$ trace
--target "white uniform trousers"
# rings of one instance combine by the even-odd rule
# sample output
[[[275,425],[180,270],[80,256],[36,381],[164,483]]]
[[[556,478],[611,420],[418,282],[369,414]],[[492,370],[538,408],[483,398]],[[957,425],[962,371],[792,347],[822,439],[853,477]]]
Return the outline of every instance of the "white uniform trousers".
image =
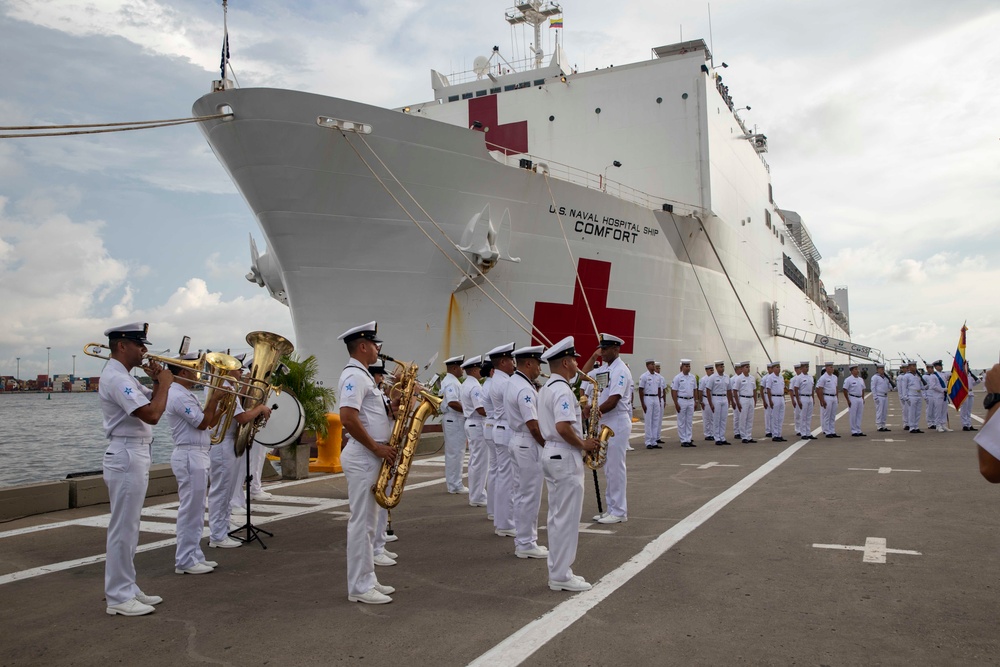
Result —
[[[755,406],[753,397],[739,397],[740,404],[742,409],[740,413],[740,433],[743,439],[752,439]]]
[[[714,414],[708,404],[709,398],[702,401],[702,412],[704,437],[707,439],[714,439]]]
[[[584,465],[580,451],[562,443],[547,442],[541,454],[541,459],[548,495],[547,529],[549,554],[547,563],[549,580],[567,582],[574,575],[571,567],[576,557],[580,521],[582,512],[584,491]]]
[[[493,510],[494,518],[494,525],[496,530],[514,530],[513,514],[516,478],[515,462],[508,444],[495,442],[494,452],[497,458],[496,491]],[[494,425],[494,435],[501,431],[505,434],[500,439],[509,440],[509,428],[505,425]]]
[[[186,569],[207,560],[200,546],[204,525],[205,502],[210,464],[210,445],[176,445],[171,456],[171,467],[177,479],[179,504],[176,522],[176,531],[177,539],[175,557],[175,568]]]
[[[861,396],[850,395],[849,400],[849,416],[850,426],[852,434],[860,434],[862,431],[862,423],[864,408],[864,402]]]
[[[494,516],[498,466],[499,460],[497,453],[497,447],[492,437],[493,428],[491,423],[484,421],[483,428],[483,434],[489,459],[487,478],[487,516]]]
[[[647,395],[643,398],[646,409],[644,413],[644,445],[649,446],[654,445],[659,437],[659,433],[662,422],[662,417],[658,419],[658,414],[660,411],[660,404],[658,396],[654,395]]]
[[[682,443],[693,442],[693,430],[694,402],[694,398],[682,398],[678,396],[677,400],[680,410],[677,415],[677,429],[679,438]]]
[[[141,512],[146,495],[151,458],[150,449],[153,438],[121,437],[112,437],[103,459],[103,478],[108,488],[110,503],[110,516],[107,535],[105,574],[105,593],[108,606],[118,605],[135,597],[141,592],[137,585],[134,557],[138,543]]]
[[[796,400],[793,405],[793,426],[794,426],[796,435],[802,435],[800,430],[801,424],[801,410]]]
[[[230,530],[229,521],[231,514],[231,502],[234,486],[238,486],[240,477],[239,459],[235,456],[234,439],[227,437],[220,443],[211,447],[210,454],[210,488],[208,496],[210,539],[217,542],[225,540]]]
[[[605,472],[606,486],[605,494],[606,498],[607,511],[616,516],[627,517],[627,483],[626,452],[630,435],[631,421],[628,416],[615,415],[606,420],[602,419],[600,424],[607,424],[616,434],[609,440],[606,462],[603,468]]]
[[[726,441],[727,426],[729,407],[727,396],[717,396],[713,395],[712,397],[715,410],[713,414],[713,431],[716,442]]]
[[[353,596],[362,595],[372,589],[377,581],[374,570],[374,544],[378,521],[378,505],[371,490],[378,478],[382,460],[361,444],[349,438],[341,456],[341,461],[348,486],[350,516],[347,527],[347,544],[346,549],[348,594]]]
[[[930,401],[934,407],[935,425],[941,427],[947,427],[947,404],[945,394],[939,393],[934,393]]]
[[[517,465],[517,492],[514,499],[515,550],[527,550],[537,547],[537,526],[543,486],[543,473],[541,463],[541,448],[530,434],[517,433],[512,435],[510,448]]]
[[[466,443],[465,420],[464,416],[454,413],[447,413],[442,420],[442,427],[444,435],[445,457],[445,474],[447,490],[451,492],[459,492],[464,485],[462,472]]]
[[[764,407],[764,416],[765,432],[767,436],[771,436],[770,431],[771,409],[765,402]]]
[[[888,400],[887,396],[874,395],[875,415],[876,428],[885,428],[887,420],[887,410]]]
[[[922,405],[921,410],[923,411],[919,414],[923,414],[925,416],[927,427],[929,428],[934,425],[934,422],[932,421],[931,408],[930,402],[925,393],[921,400]],[[919,420],[918,422],[917,428],[919,428]]]
[[[838,396],[824,395],[826,406],[821,408],[821,426],[825,435],[835,434],[835,427],[836,414],[838,403]]]
[[[800,400],[802,407],[799,411],[799,419],[797,431],[802,436],[806,436],[810,434],[812,429],[811,426],[815,405],[814,404],[814,398],[810,395],[806,396],[800,395]]]
[[[251,482],[251,494],[255,495],[262,492],[261,480],[263,467],[268,450],[254,441],[249,448],[238,459],[237,465],[239,470],[243,471],[236,482],[231,503],[231,508],[246,507],[246,462],[245,457],[250,455],[250,473],[253,478]]]
[[[469,451],[468,476],[469,498],[470,504],[487,504],[487,479],[489,471],[490,457],[489,447],[483,436],[483,420],[467,419],[465,426]]]
[[[663,419],[664,411],[664,405],[658,398],[655,402],[654,428],[653,443],[651,444],[656,444],[656,440],[660,439]]]
[[[783,396],[772,396],[773,405],[770,411],[770,417],[769,430],[773,438],[780,438],[782,432],[785,409],[785,402]]]
[[[386,531],[388,523],[388,511],[384,508],[378,505],[377,512],[376,528],[373,540],[373,554],[376,555],[383,553],[385,549],[386,539]],[[388,488],[392,488],[391,482]]]
[[[909,425],[912,430],[920,430],[920,425],[923,402],[922,396],[908,396],[908,413],[907,411]]]
[[[909,419],[909,405],[908,398],[900,393],[899,397],[901,413],[901,418],[903,425],[904,429],[910,428]]]
[[[959,410],[961,422],[963,428],[968,428],[972,426],[972,421],[971,417],[972,413],[972,405],[974,401],[974,395],[970,393],[963,402]]]

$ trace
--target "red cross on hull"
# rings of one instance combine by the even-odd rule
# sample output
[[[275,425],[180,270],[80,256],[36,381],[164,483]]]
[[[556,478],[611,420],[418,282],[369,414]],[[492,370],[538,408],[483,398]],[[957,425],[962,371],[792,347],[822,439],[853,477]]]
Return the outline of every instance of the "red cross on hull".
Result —
[[[469,126],[479,131],[484,132],[486,136],[487,148],[491,150],[502,150],[505,155],[523,154],[528,152],[528,144],[527,121],[521,121],[500,125],[498,121],[497,94],[469,99]],[[476,127],[477,122],[480,126]]]

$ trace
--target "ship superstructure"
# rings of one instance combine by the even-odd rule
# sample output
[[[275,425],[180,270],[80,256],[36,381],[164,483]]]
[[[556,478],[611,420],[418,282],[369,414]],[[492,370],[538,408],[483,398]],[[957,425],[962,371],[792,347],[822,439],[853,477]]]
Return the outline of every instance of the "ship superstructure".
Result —
[[[318,356],[323,380],[334,381],[342,366],[343,350],[334,337],[353,324],[377,318],[390,355],[424,361],[434,354],[479,353],[506,340],[529,341],[523,328],[533,324],[551,341],[572,333],[583,350],[596,341],[591,311],[598,328],[624,337],[626,359],[656,357],[669,369],[679,357],[750,359],[759,370],[770,359],[818,359],[832,355],[785,336],[789,327],[834,341],[849,340],[847,318],[821,287],[818,253],[799,214],[779,209],[774,200],[765,135],[748,131],[715,69],[706,43],[696,40],[654,48],[650,60],[586,72],[570,68],[560,46],[545,59],[537,48],[529,69],[507,62],[496,53],[477,58],[472,72],[447,76],[431,71],[434,100],[390,110],[337,98],[286,90],[218,88],[194,104],[198,115],[232,110],[232,117],[204,124],[205,136],[254,212],[267,241],[267,253],[254,257],[253,279],[290,306],[299,349]],[[548,6],[537,2],[524,5],[536,11]]]

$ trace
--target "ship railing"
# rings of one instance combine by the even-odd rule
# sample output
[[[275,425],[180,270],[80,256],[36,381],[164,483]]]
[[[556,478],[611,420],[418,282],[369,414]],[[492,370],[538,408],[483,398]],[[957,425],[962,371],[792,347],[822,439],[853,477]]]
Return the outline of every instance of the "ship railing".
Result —
[[[531,57],[512,61],[491,62],[488,69],[477,71],[473,69],[451,73],[446,77],[450,86],[467,83],[478,80],[490,82],[488,74],[498,78],[521,73],[528,73],[535,68],[535,57]]]
[[[545,173],[554,178],[590,189],[600,191],[627,202],[635,204],[651,210],[661,210],[665,203],[672,205],[678,214],[689,215],[697,210],[695,206],[665,197],[653,195],[616,181],[605,178],[603,174],[595,174],[582,169],[533,155],[522,153],[509,155],[500,148],[487,142],[491,155],[498,161],[508,166],[529,169],[538,173]]]

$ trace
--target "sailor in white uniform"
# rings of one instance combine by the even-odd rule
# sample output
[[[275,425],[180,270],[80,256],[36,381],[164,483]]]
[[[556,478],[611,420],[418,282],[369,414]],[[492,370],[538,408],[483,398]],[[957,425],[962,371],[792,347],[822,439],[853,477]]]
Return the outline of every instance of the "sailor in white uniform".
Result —
[[[731,444],[726,438],[728,415],[730,403],[730,393],[729,378],[725,372],[725,361],[715,361],[715,374],[710,377],[707,388],[710,393],[710,405],[712,410],[713,428],[714,437],[716,445],[727,445]]]
[[[835,423],[838,404],[838,379],[834,372],[834,362],[826,362],[824,366],[824,373],[816,382],[815,393],[821,407],[821,426],[826,438],[839,438],[835,431]]]
[[[175,556],[175,572],[179,574],[207,574],[213,571],[215,563],[206,559],[200,545],[204,523],[204,514],[210,464],[210,429],[215,428],[222,414],[218,406],[225,393],[221,391],[212,392],[203,409],[199,398],[191,391],[197,380],[196,372],[188,368],[170,364],[169,368],[176,378],[170,388],[165,412],[170,426],[174,447],[171,457],[171,467],[177,480],[179,504],[176,521],[177,538]],[[179,358],[185,362],[199,359],[199,354],[187,354]]]
[[[784,378],[781,374],[780,362],[775,360],[772,364],[772,372],[767,385],[767,394],[770,404],[770,413],[771,417],[769,430],[771,433],[773,442],[784,442],[787,440],[781,436],[785,410],[785,402],[784,397],[786,388]]]
[[[765,438],[773,437],[770,431],[770,423],[771,417],[770,404],[767,393],[767,386],[773,367],[773,363],[769,362],[766,366],[766,373],[760,378],[759,389],[760,396],[763,407],[764,415]]]
[[[904,431],[909,431],[911,427],[909,421],[908,384],[911,380],[908,370],[909,363],[903,359],[896,377],[896,389],[900,403],[901,409],[901,419]]]
[[[576,591],[590,590],[591,584],[571,571],[576,555],[584,492],[584,474],[583,451],[597,451],[599,444],[595,439],[583,440],[580,405],[569,384],[577,376],[577,356],[573,337],[567,337],[556,343],[543,354],[542,360],[549,364],[551,377],[539,393],[538,422],[544,442],[541,458],[548,494],[547,528],[549,545],[548,562],[548,585],[551,590]]]
[[[235,453],[235,443],[240,426],[252,422],[262,415],[265,419],[270,416],[270,407],[263,403],[254,407],[249,411],[244,411],[240,400],[237,398],[233,400],[233,415],[229,426],[220,442],[212,445],[210,451],[210,489],[208,495],[208,501],[210,536],[209,548],[236,548],[242,545],[241,541],[229,537],[231,512],[231,500],[234,489],[240,488],[240,481],[245,477]],[[235,381],[241,378],[243,368],[233,370],[230,374]],[[242,363],[245,359],[245,354],[234,356]],[[224,386],[232,390],[235,385],[227,381]],[[209,398],[210,389],[206,388],[205,399]]]
[[[870,383],[875,409],[875,421],[878,432],[887,432],[891,430],[887,428],[887,414],[888,396],[891,386],[889,378],[885,375],[885,367],[883,363],[876,366],[876,374],[872,376]]]
[[[241,470],[246,471],[246,461],[245,457],[250,456],[250,500],[255,501],[267,501],[273,499],[273,495],[262,488],[262,480],[263,468],[267,454],[267,448],[254,442],[249,444],[248,449],[237,459],[237,467]],[[231,510],[232,514],[241,516],[246,515],[246,478],[245,474],[238,476],[231,501]],[[247,356],[243,363],[244,369],[251,369],[253,365],[253,356]]]
[[[659,437],[660,428],[662,424],[662,413],[660,413],[661,401],[659,376],[655,373],[655,359],[647,359],[645,363],[647,370],[641,375],[637,384],[638,394],[644,417],[644,443],[647,449],[659,448],[656,442]]]
[[[801,375],[796,390],[796,396],[800,406],[798,426],[797,430],[803,439],[817,439],[811,434],[812,426],[812,419],[814,412],[814,399],[815,381],[810,372],[808,360],[800,362]]]
[[[908,367],[910,376],[906,384],[907,390],[908,416],[908,422],[910,426],[909,433],[924,433],[919,427],[924,399],[923,399],[926,382],[922,376],[917,373],[916,362],[911,362]]]
[[[959,410],[963,431],[977,431],[978,429],[972,426],[972,421],[971,417],[974,400],[974,387],[978,386],[981,382],[981,378],[977,376],[970,370],[967,371],[968,379],[968,393]]]
[[[110,615],[141,616],[155,611],[153,606],[162,602],[162,597],[144,594],[137,585],[134,556],[138,544],[141,512],[146,494],[151,457],[152,427],[158,422],[166,407],[168,391],[173,379],[172,373],[152,362],[142,366],[149,342],[146,338],[149,326],[144,323],[131,323],[106,330],[110,352],[110,359],[101,373],[99,389],[104,431],[109,444],[103,459],[103,477],[109,493],[110,511],[106,545],[105,584],[106,612]],[[129,373],[140,365],[154,383],[150,391]]]
[[[858,364],[852,364],[849,368],[851,375],[844,380],[842,390],[849,407],[849,418],[852,437],[862,437],[867,435],[861,431],[864,408],[865,383],[859,374],[859,368]]]
[[[543,474],[541,462],[541,449],[545,443],[538,425],[538,394],[534,382],[540,375],[540,361],[544,346],[521,347],[513,352],[517,367],[507,385],[504,397],[506,419],[510,430],[509,448],[515,464],[514,471],[516,478],[514,500],[515,553],[518,558],[548,558],[548,549],[537,544],[537,522],[541,499],[543,482]]]
[[[380,506],[377,510],[377,521],[375,534],[373,542],[374,565],[386,567],[396,565],[398,556],[396,552],[386,549],[387,542],[397,541],[399,536],[387,534],[388,524],[388,510]],[[381,360],[369,366],[368,371],[374,381],[377,392],[382,395],[382,401],[388,402],[383,385],[386,375],[385,362]],[[392,478],[388,484],[391,489],[395,478]]]
[[[713,416],[714,412],[711,408],[711,392],[708,386],[714,373],[714,365],[707,363],[704,367],[705,374],[700,378],[697,390],[696,400],[697,405],[702,412],[703,424],[703,436],[705,441],[714,441],[714,421]]]
[[[372,488],[378,478],[383,461],[393,461],[397,452],[388,445],[393,424],[392,407],[378,388],[367,368],[377,361],[381,341],[377,335],[377,323],[373,321],[347,330],[338,337],[345,342],[350,359],[340,376],[338,387],[341,420],[348,437],[340,458],[347,482],[350,514],[347,527],[347,545],[346,549],[348,601],[370,604],[384,604],[392,601],[393,587],[379,584],[375,574],[374,544],[378,521],[378,508]]]
[[[602,387],[598,397],[601,414],[600,424],[609,426],[615,434],[609,441],[605,466],[607,512],[594,518],[600,523],[608,524],[627,521],[627,474],[625,454],[631,432],[632,408],[631,404],[632,384],[631,372],[620,356],[623,339],[602,332],[599,336],[600,346],[586,363],[583,370],[595,378]],[[601,366],[593,367],[599,354],[602,358]]]
[[[696,384],[695,377],[691,373],[691,359],[680,359],[680,372],[671,380],[671,397],[677,413],[677,429],[682,447],[695,447],[693,440],[693,422]]]
[[[510,439],[510,429],[505,411],[504,395],[515,367],[513,353],[516,345],[512,342],[495,347],[487,353],[494,367],[490,391],[493,410],[493,437],[497,459],[496,493],[490,493],[494,498],[494,526],[496,535],[504,537],[515,537],[514,514],[514,499],[517,492],[516,485],[515,462],[509,447]]]
[[[740,430],[741,418],[741,406],[738,397],[738,387],[741,383],[740,376],[741,365],[734,365],[734,373],[729,379],[729,390],[728,394],[729,402],[729,408],[732,416],[734,440],[744,440]]]
[[[756,403],[756,382],[749,374],[750,361],[740,361],[738,368],[739,372],[736,377],[738,381],[735,386],[733,398],[739,406],[739,429],[742,444],[752,444],[758,442],[752,437],[755,407]]]
[[[929,387],[929,396],[935,407],[936,417],[936,427],[938,431],[952,431],[948,426],[948,405],[947,382],[943,374],[943,361],[939,359],[934,361],[931,375],[928,379]]]
[[[478,355],[464,361],[462,368],[466,374],[466,378],[461,387],[461,398],[469,450],[468,476],[469,482],[469,506],[482,507],[487,506],[487,479],[490,458],[487,444],[483,434],[483,425],[486,414],[482,396],[483,390],[480,380],[482,357]]]
[[[461,379],[463,375],[462,366],[465,359],[464,355],[457,355],[446,360],[445,364],[447,371],[442,380],[440,387],[443,399],[441,407],[445,452],[445,473],[447,492],[451,494],[466,494],[469,490],[463,483],[462,471],[467,439],[464,413],[461,401]]]
[[[481,376],[483,380],[481,394],[482,405],[485,415],[483,422],[483,436],[486,443],[489,460],[487,478],[487,519],[493,522],[496,496],[498,466],[500,457],[497,453],[497,446],[493,438],[493,416],[494,412],[491,394],[491,387],[493,379],[494,367],[486,355],[482,355],[483,361]]]
[[[659,383],[660,397],[661,395],[659,417],[661,423],[664,414],[668,385],[667,381],[661,372],[661,364],[656,361],[655,366],[656,375],[658,379]],[[657,435],[656,444],[661,445],[666,443],[662,438],[662,434],[658,431]]]
[[[800,361],[793,364],[793,375],[788,384],[788,391],[793,409],[793,426],[797,437],[801,435],[799,430],[800,424],[800,407],[797,395],[797,389],[798,385],[801,380],[802,371]]]

